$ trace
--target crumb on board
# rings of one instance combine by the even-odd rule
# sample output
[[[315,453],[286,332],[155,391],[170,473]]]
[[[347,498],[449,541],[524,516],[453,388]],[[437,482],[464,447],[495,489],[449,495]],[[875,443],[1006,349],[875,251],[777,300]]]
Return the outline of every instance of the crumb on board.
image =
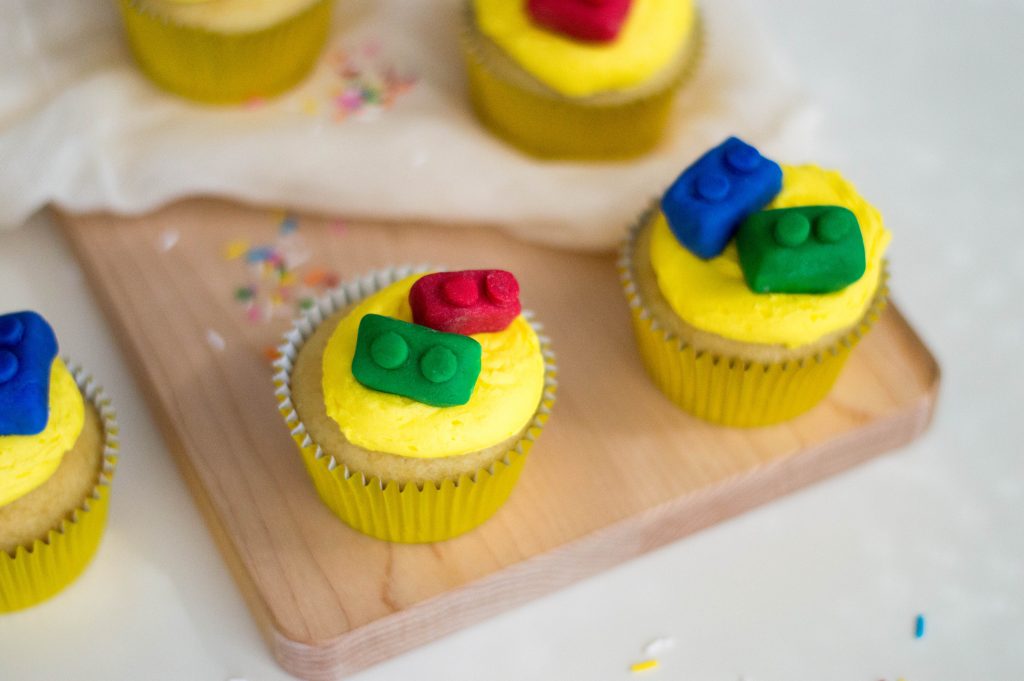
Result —
[[[644,646],[643,651],[646,656],[651,657],[655,657],[665,652],[674,648],[676,643],[672,637],[667,636],[663,636],[651,640]]]

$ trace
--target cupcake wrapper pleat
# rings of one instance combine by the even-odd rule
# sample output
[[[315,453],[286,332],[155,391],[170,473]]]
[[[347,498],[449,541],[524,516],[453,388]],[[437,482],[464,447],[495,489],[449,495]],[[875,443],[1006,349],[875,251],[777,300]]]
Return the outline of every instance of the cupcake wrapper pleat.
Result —
[[[320,498],[337,517],[356,530],[379,539],[405,543],[435,542],[448,539],[473,529],[488,519],[505,503],[517,481],[534,442],[544,427],[555,399],[556,369],[549,342],[528,312],[523,312],[538,333],[545,359],[545,386],[540,407],[523,435],[499,461],[470,475],[420,485],[399,483],[366,476],[339,463],[319,446],[307,432],[291,402],[291,371],[301,346],[322,322],[336,312],[412,274],[429,270],[423,266],[394,268],[378,271],[343,285],[324,298],[286,334],[274,380],[280,413],[288,426]]]
[[[0,551],[0,613],[22,609],[36,604],[54,595],[76,579],[86,567],[97,550],[106,525],[110,496],[110,484],[114,474],[119,446],[116,414],[102,391],[82,369],[68,362],[69,367],[82,393],[96,408],[102,420],[104,449],[98,482],[80,506],[42,539],[38,539],[30,545],[18,547],[13,554]]]
[[[141,69],[159,86],[181,96],[212,103],[230,103],[275,95],[295,85],[311,70],[326,41],[331,16],[332,0],[319,0],[292,18],[258,31],[225,33],[176,24],[148,11],[135,0],[119,0],[130,46]]]

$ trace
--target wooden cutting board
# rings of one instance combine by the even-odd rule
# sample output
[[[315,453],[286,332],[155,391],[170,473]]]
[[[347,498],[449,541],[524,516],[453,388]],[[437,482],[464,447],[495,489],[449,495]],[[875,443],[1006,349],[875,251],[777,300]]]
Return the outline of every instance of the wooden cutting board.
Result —
[[[67,234],[139,378],[172,451],[278,661],[291,673],[307,679],[339,678],[569,584],[909,442],[929,424],[940,378],[935,360],[894,306],[855,351],[833,394],[815,410],[788,424],[751,431],[705,425],[677,410],[650,383],[635,351],[629,317],[612,256],[578,255],[528,245],[490,230],[416,225],[348,224],[304,216],[295,224],[314,261],[351,277],[385,265],[426,262],[452,267],[507,268],[520,277],[524,301],[545,324],[558,356],[560,385],[555,410],[509,503],[488,523],[467,535],[436,545],[393,545],[357,534],[339,521],[321,504],[276,409],[265,347],[274,346],[288,322],[253,323],[234,296],[246,266],[223,256],[226,242],[274,243],[282,220],[272,212],[209,200],[191,200],[143,217],[63,216]]]

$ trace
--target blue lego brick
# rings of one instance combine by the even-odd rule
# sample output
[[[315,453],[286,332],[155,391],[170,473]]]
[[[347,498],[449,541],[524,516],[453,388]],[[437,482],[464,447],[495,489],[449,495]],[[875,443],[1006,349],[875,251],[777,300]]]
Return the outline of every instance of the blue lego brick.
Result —
[[[725,142],[709,151],[684,171],[665,193],[661,202],[662,210],[674,235],[689,250],[700,258],[709,259],[718,256],[724,249],[746,217],[764,207],[778,194],[782,186],[782,171],[779,165],[763,156],[752,146],[735,137],[730,137]]]
[[[45,429],[49,414],[49,392],[52,364],[57,354],[58,346],[53,330],[45,320],[35,312],[25,311],[0,316],[0,436],[17,435],[36,435]]]

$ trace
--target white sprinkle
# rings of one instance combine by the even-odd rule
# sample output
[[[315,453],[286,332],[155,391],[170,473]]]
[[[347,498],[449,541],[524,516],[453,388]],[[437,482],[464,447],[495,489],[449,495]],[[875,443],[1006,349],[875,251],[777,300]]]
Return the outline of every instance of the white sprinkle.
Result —
[[[226,347],[226,341],[219,333],[212,329],[206,329],[206,338],[209,345],[214,349],[218,351],[223,351]]]
[[[646,656],[651,657],[655,657],[675,647],[675,641],[672,637],[660,637],[652,640],[644,646],[643,651]]]
[[[180,238],[180,232],[175,229],[167,229],[160,233],[157,247],[160,252],[167,252],[174,248]]]

